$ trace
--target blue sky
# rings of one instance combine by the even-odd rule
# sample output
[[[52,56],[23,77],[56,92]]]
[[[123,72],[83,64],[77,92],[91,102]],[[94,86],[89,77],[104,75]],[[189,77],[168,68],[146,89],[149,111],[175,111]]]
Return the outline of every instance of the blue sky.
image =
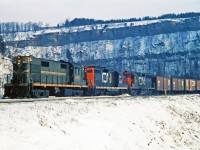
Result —
[[[29,22],[27,21],[37,22],[41,21],[44,23],[48,23],[51,25],[55,25],[58,23],[62,22],[66,19],[81,18],[107,19],[115,19],[128,18],[148,16],[157,16],[168,13],[173,13],[196,12],[200,12],[200,0],[0,0],[0,22],[16,21],[21,22]]]

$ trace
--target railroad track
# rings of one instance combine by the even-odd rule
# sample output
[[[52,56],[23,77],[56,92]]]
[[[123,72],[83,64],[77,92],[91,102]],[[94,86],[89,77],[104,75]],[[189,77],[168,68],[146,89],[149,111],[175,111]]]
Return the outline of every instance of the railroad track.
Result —
[[[56,97],[42,98],[38,98],[22,99],[0,99],[0,104],[3,103],[9,103],[7,104],[14,103],[27,103],[34,102],[49,101],[58,101],[73,100],[81,100],[96,99],[94,100],[101,99],[105,99],[103,98],[110,99],[114,99],[112,98],[119,99],[117,98],[121,99],[119,98],[130,97],[126,95],[121,95],[119,96],[98,96],[82,97]]]

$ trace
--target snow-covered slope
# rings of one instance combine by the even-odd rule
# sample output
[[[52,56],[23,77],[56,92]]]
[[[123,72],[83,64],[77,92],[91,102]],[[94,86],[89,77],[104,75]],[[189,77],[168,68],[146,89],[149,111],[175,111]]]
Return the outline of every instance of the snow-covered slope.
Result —
[[[9,80],[9,82],[12,75],[11,72],[12,68],[12,64],[10,59],[6,57],[3,57],[0,53],[0,98],[2,98],[4,90],[4,84],[8,82],[6,81]]]
[[[78,100],[69,98],[66,100],[58,102],[43,102],[25,103],[3,104],[0,105],[0,150],[23,150],[27,149],[32,150],[63,150],[67,149],[80,150],[122,150],[135,149],[139,150],[150,149],[164,149],[168,150],[173,149],[200,149],[200,135],[199,127],[200,123],[200,99],[199,95],[179,95],[181,96],[131,97],[124,97],[126,96],[111,99],[101,98],[86,99]]]
[[[59,29],[55,28],[55,29],[50,28],[52,29],[41,30],[33,32],[34,31],[24,32],[19,32],[15,34],[11,33],[4,35],[4,39],[7,41],[12,41],[27,40],[33,38],[37,35],[53,33],[61,33],[59,34],[66,33],[81,32],[85,31],[98,30],[105,30],[102,32],[106,32],[107,29],[120,28],[128,27],[141,26],[152,24],[159,23],[166,21],[171,21],[175,23],[183,22],[189,18],[178,18],[176,19],[162,19],[143,21],[137,21],[118,23],[98,24],[92,25],[80,26],[76,26],[67,28],[65,27]]]

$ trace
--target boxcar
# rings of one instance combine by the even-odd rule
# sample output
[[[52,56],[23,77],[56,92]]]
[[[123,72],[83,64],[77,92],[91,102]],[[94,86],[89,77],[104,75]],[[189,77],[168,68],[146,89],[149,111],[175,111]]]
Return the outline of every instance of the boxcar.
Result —
[[[200,80],[196,80],[196,88],[197,92],[200,92]]]
[[[195,92],[196,90],[196,80],[192,79],[190,79],[189,82],[189,89],[191,92]]]
[[[166,90],[166,92],[169,92],[167,93],[171,92],[171,78],[165,77],[163,79],[164,90]]]
[[[175,93],[178,91],[178,79],[176,78],[172,78],[171,80],[172,92]]]
[[[192,79],[185,79],[185,92],[190,93],[194,93],[196,90],[196,80]]]
[[[160,76],[155,76],[157,77],[153,77],[152,82],[152,87],[154,88],[154,92],[157,94],[163,94],[164,90],[164,78]]]
[[[179,93],[183,93],[184,91],[184,79],[182,79],[178,78],[178,91]]]
[[[185,80],[185,85],[184,83],[185,87],[185,92],[188,91],[189,91],[189,79],[185,79],[184,82]]]
[[[155,83],[157,83],[155,85],[157,86],[155,86],[157,91],[164,91],[164,85],[163,87],[164,81],[163,83],[164,79],[165,78],[161,77],[157,76],[159,77],[155,77],[156,81]]]

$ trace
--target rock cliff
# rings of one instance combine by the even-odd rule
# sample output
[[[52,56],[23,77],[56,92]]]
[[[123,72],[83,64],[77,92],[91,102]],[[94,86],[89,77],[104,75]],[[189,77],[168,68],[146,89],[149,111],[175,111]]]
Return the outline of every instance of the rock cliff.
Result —
[[[5,56],[12,57],[18,55],[33,55],[38,57],[56,60],[61,60],[59,59],[80,63],[83,65],[98,65],[110,67],[118,71],[123,71],[126,67],[137,72],[147,73],[153,75],[159,75],[175,77],[181,77],[200,78],[200,17],[194,17],[193,18],[177,19],[168,19],[145,21],[130,22],[110,24],[100,24],[84,26],[80,26],[67,28],[43,30],[35,32],[25,32],[8,34],[3,36],[6,42],[7,47],[6,48]]]

